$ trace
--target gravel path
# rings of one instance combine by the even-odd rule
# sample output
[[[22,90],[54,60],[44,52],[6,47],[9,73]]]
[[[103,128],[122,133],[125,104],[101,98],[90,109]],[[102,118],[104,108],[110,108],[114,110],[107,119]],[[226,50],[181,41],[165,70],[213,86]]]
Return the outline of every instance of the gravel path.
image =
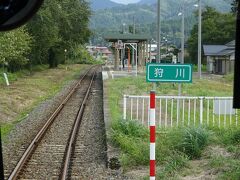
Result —
[[[32,111],[26,119],[17,124],[15,128],[11,131],[9,135],[6,139],[3,144],[3,153],[5,174],[5,178],[7,178],[10,174],[24,152],[30,143],[30,142],[34,137],[46,121],[47,119],[54,111],[59,105],[64,98],[65,98],[77,81],[78,80],[73,80],[66,84],[61,91],[55,96],[53,98],[42,103]],[[81,72],[81,74],[83,73],[85,72]]]

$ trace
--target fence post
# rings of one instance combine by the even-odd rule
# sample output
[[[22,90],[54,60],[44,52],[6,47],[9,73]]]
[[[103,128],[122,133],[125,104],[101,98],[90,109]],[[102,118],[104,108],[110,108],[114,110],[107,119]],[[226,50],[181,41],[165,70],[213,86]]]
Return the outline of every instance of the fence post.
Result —
[[[202,126],[203,122],[203,97],[200,97],[200,123]]]
[[[123,119],[126,120],[126,110],[127,106],[126,108],[127,104],[127,97],[128,96],[124,95],[123,104]]]
[[[156,171],[155,154],[155,149],[156,131],[156,124],[155,119],[156,121],[155,114],[156,96],[155,91],[151,91],[150,94],[150,180],[155,180]]]

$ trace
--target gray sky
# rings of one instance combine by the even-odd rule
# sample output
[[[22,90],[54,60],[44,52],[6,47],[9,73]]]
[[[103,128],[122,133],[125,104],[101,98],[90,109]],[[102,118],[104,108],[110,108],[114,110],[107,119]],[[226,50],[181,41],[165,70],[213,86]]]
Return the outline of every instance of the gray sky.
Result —
[[[134,3],[139,1],[141,0],[110,0],[118,3],[126,4],[130,3]]]

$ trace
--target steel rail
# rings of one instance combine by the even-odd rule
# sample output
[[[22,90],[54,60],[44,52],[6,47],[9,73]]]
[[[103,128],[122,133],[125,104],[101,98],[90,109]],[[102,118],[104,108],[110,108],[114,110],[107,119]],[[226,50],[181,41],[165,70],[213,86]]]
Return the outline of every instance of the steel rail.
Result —
[[[78,87],[93,67],[91,67],[83,76],[78,82],[72,89],[68,95],[57,108],[50,117],[45,124],[38,133],[33,140],[26,150],[21,158],[15,168],[12,172],[8,179],[9,180],[13,180],[17,179],[18,176],[23,167],[26,163],[29,158],[34,151],[38,145],[40,140],[42,139],[44,135],[47,131],[57,116],[61,111],[65,105],[72,96],[77,89]]]
[[[74,146],[74,142],[76,138],[77,133],[79,125],[80,125],[82,118],[86,103],[87,100],[89,96],[90,92],[94,79],[96,72],[96,70],[93,75],[87,91],[82,104],[79,110],[76,120],[74,124],[73,131],[72,131],[68,146],[67,152],[64,161],[64,165],[63,170],[61,174],[59,179],[64,180],[66,180],[68,176],[68,170],[70,162],[71,154]]]

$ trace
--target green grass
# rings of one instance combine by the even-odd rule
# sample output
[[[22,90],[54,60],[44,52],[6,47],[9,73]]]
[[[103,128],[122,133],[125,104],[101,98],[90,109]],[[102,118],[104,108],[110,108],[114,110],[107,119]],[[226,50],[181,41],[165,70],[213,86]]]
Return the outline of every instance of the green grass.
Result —
[[[180,127],[179,128],[167,129],[157,129],[156,154],[157,164],[159,171],[157,178],[162,179],[177,179],[178,175],[181,175],[182,169],[187,168],[192,159],[201,159],[206,148],[206,146],[211,146],[220,145],[236,154],[239,149],[233,142],[238,142],[239,133],[234,133],[236,128],[231,129],[232,133],[228,133],[227,129],[210,127],[204,128],[189,128],[187,129]],[[149,159],[149,133],[147,128],[140,125],[136,122],[130,120],[122,121],[122,103],[123,95],[148,95],[153,85],[145,82],[145,77],[141,76],[137,77],[129,77],[120,79],[108,80],[106,82],[108,99],[110,110],[110,114],[112,121],[112,142],[121,149],[121,164],[125,170],[126,170],[135,166],[146,166],[148,169]],[[183,84],[182,89],[183,95],[190,96],[232,96],[232,82],[231,78],[217,78],[216,80],[208,79],[194,79],[192,84]],[[177,84],[159,84],[157,87],[157,95],[178,95],[178,88]],[[223,124],[224,117],[221,117],[221,123]],[[204,123],[206,120],[206,114],[204,114]],[[215,117],[216,123],[218,123],[218,117]],[[196,120],[200,118],[198,112]],[[224,177],[224,173],[220,175]],[[199,124],[198,120],[195,123]],[[211,168],[210,166],[205,168]]]
[[[193,72],[198,72],[198,65],[195,65],[194,63],[193,68]],[[202,65],[202,70],[201,68],[202,72],[207,72],[207,66],[206,65]]]
[[[48,69],[47,66],[38,66],[34,68],[35,72],[31,74],[27,71],[18,72],[9,76],[16,77],[10,81],[10,86],[6,88],[5,84],[0,84],[1,89],[0,93],[1,99],[0,104],[1,108],[0,117],[0,122],[2,127],[2,131],[3,137],[7,135],[12,128],[14,128],[15,124],[24,119],[29,112],[30,112],[40,103],[54,96],[65,84],[71,80],[79,77],[81,71],[90,66],[84,65],[59,65],[59,67],[55,69]]]
[[[11,83],[18,80],[20,78],[24,78],[22,77],[28,76],[35,72],[40,72],[48,69],[48,65],[35,65],[37,66],[33,66],[32,71],[25,69],[23,69],[19,71],[14,73],[6,72],[10,83]],[[3,69],[0,69],[0,85],[4,85],[6,84],[3,74],[4,73]]]
[[[149,154],[148,144],[147,146],[149,134],[147,129],[136,122],[132,121],[118,121],[120,122],[115,122],[115,123],[112,128],[111,138],[113,143],[121,148],[122,152],[123,152],[121,156],[121,162],[124,167],[129,167],[133,165],[146,165],[149,161],[147,154]]]
[[[232,157],[226,157],[216,156],[211,159],[210,163],[211,167],[213,167],[221,172],[219,176],[219,179],[228,180],[226,179],[231,179],[236,180],[240,179],[240,129],[232,129],[223,131],[219,134],[218,133],[219,141],[224,145],[228,152],[232,154]]]
[[[120,121],[115,123],[112,127],[111,139],[113,143],[117,146],[121,148],[122,152],[121,158],[121,162],[124,168],[141,165],[148,165],[149,161],[149,130],[135,121]],[[179,131],[173,131],[171,130],[167,136],[161,137],[160,138],[161,134],[158,134],[160,141],[158,141],[156,146],[158,151],[157,151],[156,155],[159,164],[163,164],[169,163],[169,158],[174,158],[173,154],[178,155],[177,150],[174,146],[177,136],[179,137]],[[176,156],[176,162],[178,162],[179,156]]]
[[[119,105],[122,100],[124,94],[135,95],[148,95],[152,88],[152,84],[146,82],[145,77],[141,76],[137,77],[131,77],[119,79],[109,80],[105,83],[108,88],[108,92],[111,111],[112,119],[117,119],[121,118],[121,110],[119,107]],[[184,84],[182,88],[183,90],[183,95],[194,96],[232,96],[232,82],[224,83],[221,81],[215,80],[217,81],[205,79],[202,80],[194,79],[192,84]],[[166,84],[160,84],[157,88],[157,95],[178,95],[178,86],[170,83]]]
[[[205,129],[201,127],[195,128],[197,127],[192,127],[194,128],[188,128],[184,129],[184,131],[179,142],[176,145],[177,149],[178,149],[186,154],[189,158],[193,159],[200,158],[202,153],[202,152],[206,146],[209,140],[209,132]]]
[[[194,96],[230,96],[233,94],[232,89],[232,83],[231,81],[227,82],[223,82],[220,80],[201,79],[201,80],[193,78],[193,83],[189,84],[183,84],[182,87],[182,93],[183,95]],[[121,94],[127,94],[148,95],[150,91],[153,88],[152,83],[148,83],[147,84],[146,79],[143,75],[138,77],[129,77],[120,79],[108,80],[107,85],[109,82],[109,88],[115,90]],[[177,84],[169,83],[162,83],[157,86],[157,95],[177,95],[178,93],[178,86]]]
[[[163,168],[158,171],[157,175],[157,179],[174,179],[179,171],[183,168],[188,166],[188,157],[184,154],[176,151],[172,151],[172,152],[169,157],[168,155],[163,165]]]
[[[226,129],[212,128],[213,127],[209,128],[210,130],[215,132],[214,141],[219,144],[221,144],[227,147],[227,146],[232,145],[240,145],[240,128],[232,128]]]
[[[113,143],[121,149],[121,153],[120,160],[122,166],[124,170],[136,166],[148,166],[149,162],[149,130],[145,127],[139,124],[135,121],[120,121],[117,123],[116,121],[112,128],[111,139]],[[185,136],[185,129],[171,129],[164,133],[160,132],[157,132],[156,151],[156,158],[158,166],[162,167],[158,176],[161,179],[169,177],[174,177],[177,173],[179,171],[187,165],[188,159],[192,157],[189,155],[188,151],[182,151],[184,150],[178,146],[180,145],[186,148],[190,147],[184,144],[182,145],[183,141],[179,141]],[[201,150],[206,146],[202,145],[204,146],[198,145],[204,140],[200,139],[201,141],[196,145],[196,149],[201,146]],[[197,129],[196,131],[198,132],[201,130]],[[190,152],[194,152],[195,149]],[[191,130],[194,131],[195,129]]]
[[[14,127],[14,123],[7,123],[9,124],[5,124],[1,126],[1,133],[3,139]]]
[[[209,166],[212,168],[216,169],[216,171],[220,171],[219,176],[218,174],[218,179],[225,180],[231,179],[232,180],[236,180],[240,179],[240,163],[239,159],[235,159],[231,157],[215,156],[214,156],[210,159],[209,164]]]
[[[231,74],[225,75],[224,76],[224,80],[228,81],[229,82],[233,82],[234,78],[234,74],[232,72]]]

